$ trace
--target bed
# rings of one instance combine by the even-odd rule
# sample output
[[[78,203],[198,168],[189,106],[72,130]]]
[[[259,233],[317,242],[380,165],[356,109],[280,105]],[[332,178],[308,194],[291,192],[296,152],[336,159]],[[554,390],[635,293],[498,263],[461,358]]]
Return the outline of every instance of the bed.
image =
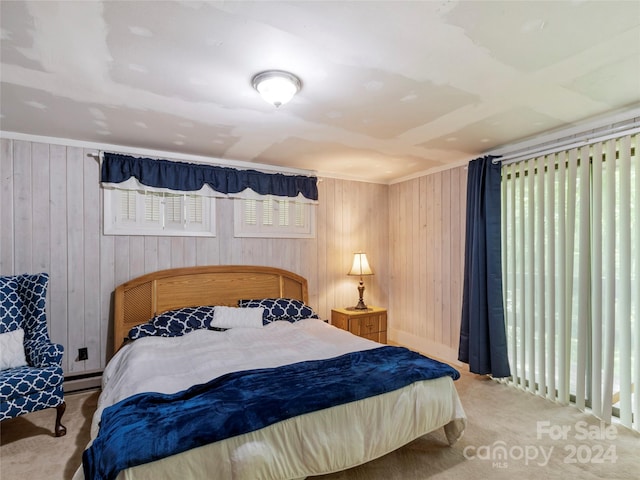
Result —
[[[104,370],[102,391],[92,423],[91,439],[74,480],[115,478],[127,480],[188,478],[247,479],[294,479],[340,471],[380,457],[435,429],[443,428],[450,446],[462,436],[467,420],[454,385],[455,369],[399,347],[385,346],[341,330],[318,318],[308,304],[307,279],[286,270],[256,266],[206,266],[165,270],[148,274],[116,287],[114,302],[114,355]]]

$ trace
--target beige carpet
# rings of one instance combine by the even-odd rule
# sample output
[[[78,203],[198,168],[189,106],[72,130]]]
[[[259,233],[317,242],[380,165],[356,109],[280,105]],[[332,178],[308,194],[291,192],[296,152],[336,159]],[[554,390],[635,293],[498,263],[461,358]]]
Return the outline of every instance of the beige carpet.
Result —
[[[571,407],[564,407],[484,378],[464,373],[456,385],[468,417],[468,425],[464,437],[453,447],[447,447],[442,430],[425,436],[382,458],[350,470],[313,478],[317,480],[409,480],[432,479],[570,479],[640,480],[640,435],[622,427],[602,428],[598,420]],[[56,411],[52,409],[5,421],[1,423],[0,480],[27,479],[70,479],[79,465],[82,452],[89,438],[89,426],[96,404],[98,391],[67,395],[67,411],[63,420],[68,430],[66,437],[56,438],[51,435]],[[499,445],[506,448],[506,457],[502,460],[485,459],[500,452]],[[609,438],[581,438],[586,430],[592,436]]]

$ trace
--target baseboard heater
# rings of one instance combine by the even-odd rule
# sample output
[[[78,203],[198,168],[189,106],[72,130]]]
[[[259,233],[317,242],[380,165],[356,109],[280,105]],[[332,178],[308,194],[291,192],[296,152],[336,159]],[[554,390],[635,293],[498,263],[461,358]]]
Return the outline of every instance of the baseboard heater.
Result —
[[[101,370],[92,372],[75,375],[65,376],[64,381],[64,393],[70,393],[77,392],[85,390],[101,388],[102,372]]]

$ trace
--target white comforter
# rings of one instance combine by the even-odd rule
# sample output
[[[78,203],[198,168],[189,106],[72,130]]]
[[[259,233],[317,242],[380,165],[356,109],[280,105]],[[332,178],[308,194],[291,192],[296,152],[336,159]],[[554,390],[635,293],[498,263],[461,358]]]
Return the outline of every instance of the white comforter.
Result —
[[[432,430],[444,426],[448,439],[452,444],[461,436],[465,422],[465,417],[451,378],[445,377],[418,383],[386,394],[290,419],[260,430],[202,447],[152,463],[128,469],[119,478],[135,479],[182,478],[207,478],[213,469],[219,479],[295,478],[341,470],[383,455]],[[113,358],[103,373],[103,389],[92,424],[92,439],[98,434],[100,415],[105,408],[136,393],[151,392],[174,393],[233,371],[276,366],[307,360],[326,359],[350,352],[380,347],[378,343],[358,337],[320,321],[310,319],[293,323],[277,321],[259,329],[240,328],[219,332],[202,329],[176,338],[145,337],[125,346]],[[80,468],[73,480],[83,478]]]

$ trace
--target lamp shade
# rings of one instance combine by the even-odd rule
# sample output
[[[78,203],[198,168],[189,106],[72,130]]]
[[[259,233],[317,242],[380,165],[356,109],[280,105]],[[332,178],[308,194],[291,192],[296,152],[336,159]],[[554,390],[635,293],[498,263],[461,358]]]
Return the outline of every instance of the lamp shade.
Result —
[[[296,76],[288,72],[276,70],[261,72],[253,77],[252,83],[253,87],[258,91],[265,101],[277,107],[285,104],[290,101],[293,97],[301,88],[301,82]]]
[[[373,272],[370,266],[365,253],[357,252],[359,253],[354,253],[353,263],[348,275],[358,276],[373,275]]]

